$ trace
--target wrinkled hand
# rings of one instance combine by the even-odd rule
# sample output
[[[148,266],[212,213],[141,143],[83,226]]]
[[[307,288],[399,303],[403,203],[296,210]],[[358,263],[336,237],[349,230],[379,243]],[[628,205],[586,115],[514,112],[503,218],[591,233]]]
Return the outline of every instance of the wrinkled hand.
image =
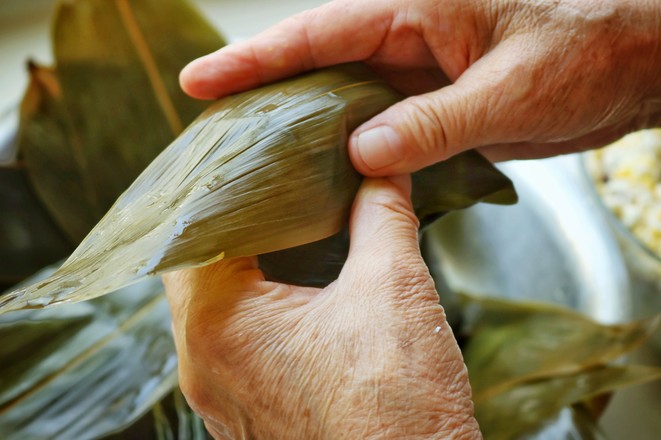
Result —
[[[215,438],[313,439],[363,439],[376,438],[473,439],[481,437],[473,415],[467,373],[460,352],[447,323],[430,275],[421,258],[417,238],[417,220],[409,203],[410,181],[406,176],[390,179],[365,179],[352,211],[350,256],[338,280],[325,289],[303,288],[266,281],[254,258],[239,258],[220,262],[210,266],[173,273],[164,277],[173,315],[181,387],[193,409],[200,414]]]
[[[364,60],[399,90],[412,96],[377,116],[356,130],[348,145],[354,166],[363,174],[384,176],[408,173],[468,149],[479,147],[492,160],[541,157],[601,146],[632,130],[661,125],[661,3],[657,0],[541,0],[525,2],[514,0],[337,0],[295,16],[246,41],[229,46],[191,63],[181,74],[182,87],[194,97],[214,98],[315,68],[351,61]]]

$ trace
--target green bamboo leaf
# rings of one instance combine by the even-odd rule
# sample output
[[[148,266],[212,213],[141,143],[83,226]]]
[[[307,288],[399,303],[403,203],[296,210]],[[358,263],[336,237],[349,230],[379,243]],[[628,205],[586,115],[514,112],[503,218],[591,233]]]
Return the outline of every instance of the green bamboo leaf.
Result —
[[[30,82],[20,108],[20,117],[21,121],[18,138],[20,154],[28,175],[40,199],[64,231],[78,231],[78,236],[85,233],[98,219],[96,212],[89,207],[94,203],[93,187],[80,163],[85,161],[84,147],[78,134],[69,122],[69,113],[63,97],[61,84],[55,69],[40,66],[34,63],[29,63]],[[76,243],[69,234],[69,239],[72,246]]]
[[[53,47],[57,69],[56,78],[45,82],[40,75],[34,75],[29,95],[39,93],[39,105],[27,102],[22,111],[19,147],[25,161],[29,177],[39,196],[59,225],[76,244],[80,241],[135,178],[176,135],[205,108],[206,104],[186,97],[180,89],[177,76],[182,67],[192,59],[215,50],[225,44],[217,32],[186,2],[179,0],[76,0],[59,2],[53,27]]]
[[[618,325],[602,325],[572,310],[562,307],[539,303],[517,303],[496,299],[462,295],[464,313],[463,332],[470,336],[470,344],[464,348],[464,357],[469,369],[473,374],[471,382],[476,399],[493,394],[522,382],[533,379],[572,373],[610,362],[635,349],[647,340],[661,326],[661,315],[649,319]]]
[[[577,404],[562,409],[553,417],[546,419],[536,428],[525,432],[524,434],[515,436],[516,440],[555,440],[559,439],[572,440],[608,440],[608,438],[601,430],[596,419],[582,404]]]
[[[18,301],[28,307],[35,298],[42,304],[66,300],[79,287],[75,297],[83,299],[105,293],[150,274],[211,261],[224,254],[228,256],[252,255],[318,240],[336,233],[346,221],[351,202],[361,179],[351,166],[346,149],[347,132],[400,98],[383,83],[356,66],[348,68],[327,70],[222,99],[201,116],[146,169],[58,272],[34,291],[7,295],[0,300],[4,303]]]
[[[579,402],[586,398],[611,392],[624,387],[661,378],[661,368],[640,366],[598,366],[579,372],[526,382],[497,394],[486,400],[475,399],[475,415],[486,440],[511,440],[533,428],[543,421],[547,420],[563,408]]]
[[[104,436],[104,440],[143,440],[147,439],[162,440],[213,440],[207,432],[202,419],[193,412],[186,402],[184,396],[177,386],[173,391],[153,406],[152,410],[128,427],[109,436]]]
[[[486,439],[512,439],[536,429],[557,415],[562,409],[629,385],[661,378],[661,368],[626,365],[612,365],[614,361],[638,347],[657,330],[661,322],[661,315],[651,319],[619,325],[608,326],[599,324],[567,308],[539,303],[524,303],[474,296],[460,295],[463,311],[462,335],[467,341],[462,351],[469,373],[477,418]]]
[[[421,221],[421,226],[425,227],[442,215],[450,211],[467,208],[479,202],[498,204],[513,204],[517,202],[517,195],[511,182],[486,159],[475,151],[468,151],[418,171],[412,175],[412,203],[417,216]]]
[[[63,258],[73,250],[74,246],[55,223],[30,184],[26,171],[25,162],[17,160],[17,146],[14,140],[3,140],[4,144],[0,145],[0,149],[6,154],[5,160],[0,165],[0,212],[5,213],[0,218],[0,290],[8,288],[42,268]],[[45,146],[46,151],[53,151],[53,155],[43,158],[44,165],[60,160],[59,147],[67,137],[66,130],[57,122],[63,112],[60,97],[59,83],[52,69],[41,67],[30,61],[28,65],[30,78],[29,85],[20,109],[13,110],[18,114],[34,113],[36,117],[27,121],[23,126],[23,137],[37,140]],[[70,199],[65,199],[65,208],[72,208],[72,222],[78,222],[80,218],[84,219],[85,212],[77,212],[78,202],[70,203]],[[0,116],[0,125],[7,124],[13,115],[11,113]],[[69,158],[65,158],[65,166],[61,168],[61,173],[66,175],[72,171],[66,167]],[[64,184],[58,188],[65,193],[72,189]],[[45,184],[61,183],[59,177],[55,182],[46,180]],[[50,177],[49,169],[46,178]]]
[[[412,175],[412,204],[423,229],[428,225],[449,211],[466,208],[478,202],[509,204],[516,202],[516,193],[510,181],[477,152],[469,151],[421,170]],[[326,286],[337,278],[346,260],[349,249],[349,233],[346,227],[339,233],[323,240],[292,248],[261,255],[258,262],[268,279],[298,285],[318,287]]]
[[[24,307],[40,307],[59,302],[85,299],[104,294],[148,276],[184,267],[207,264],[220,258],[263,254],[320,240],[339,232],[346,224],[353,199],[361,179],[350,163],[346,148],[347,135],[361,123],[380,112],[401,98],[381,80],[363,66],[354,64],[327,69],[221,99],[210,107],[141,174],[55,275],[44,282],[11,293],[0,299],[0,311]],[[508,192],[510,202],[516,199],[510,181],[495,170],[491,193]]]
[[[176,355],[171,335],[168,307],[159,280],[153,279],[103,298],[56,309],[21,311],[0,316],[0,431],[6,440],[49,437],[53,439],[98,438],[130,425],[176,386]]]
[[[22,169],[18,168],[0,168],[0,212],[4,213],[0,218],[0,290],[7,289],[47,265],[62,259],[73,250],[67,239],[50,219],[49,215],[33,191]]]

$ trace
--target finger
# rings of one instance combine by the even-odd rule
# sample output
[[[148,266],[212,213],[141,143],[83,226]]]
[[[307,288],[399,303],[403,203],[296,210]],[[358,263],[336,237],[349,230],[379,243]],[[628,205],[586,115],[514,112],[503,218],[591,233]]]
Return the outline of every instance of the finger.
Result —
[[[591,149],[600,147],[620,138],[614,136],[610,142],[598,142],[594,143],[590,142],[585,143],[577,140],[571,142],[567,141],[554,143],[538,143],[526,142],[507,144],[490,145],[479,148],[480,153],[493,163],[514,160],[522,160],[539,159],[586,151]]]
[[[493,162],[503,161],[517,159],[536,159],[584,151],[605,146],[614,142],[627,134],[645,127],[635,122],[627,123],[606,127],[567,141],[540,143],[524,142],[520,143],[492,145],[486,146],[479,149],[482,154]]]
[[[430,275],[421,255],[418,239],[419,222],[413,211],[410,198],[411,186],[410,176],[404,175],[389,178],[365,179],[356,197],[350,220],[350,248],[348,257],[333,291],[344,296],[349,301],[370,302],[374,304],[386,304],[387,299],[406,302],[418,314],[423,306],[426,316],[437,316],[439,312],[438,305],[439,300]]]
[[[180,83],[185,92],[196,98],[211,99],[251,88],[312,69],[352,61],[367,59],[378,49],[391,24],[392,16],[391,8],[378,2],[357,2],[350,0],[331,2],[314,9],[303,12],[285,20],[258,35],[243,42],[235,43],[194,61],[184,68],[180,75]],[[356,29],[370,29],[359,38],[355,38]]]
[[[389,178],[373,179],[365,179],[355,199],[350,222],[350,245],[349,258],[358,260],[369,261],[375,265],[382,259],[398,258],[409,253],[419,254],[418,237],[418,230],[419,222],[413,211],[410,198],[411,188],[410,176],[404,175]]]
[[[576,145],[564,143],[537,143],[521,142],[523,143],[501,144],[484,146],[478,149],[481,154],[493,163],[514,160],[519,160],[540,159],[583,151],[593,148],[594,147],[580,147]]]
[[[505,123],[516,109],[515,104],[520,93],[513,89],[520,86],[507,65],[510,61],[507,50],[500,48],[477,61],[453,84],[436,91],[408,98],[392,106],[357,129],[352,135],[349,142],[349,151],[352,162],[357,170],[367,176],[380,176],[408,174],[464,151],[483,145],[520,141],[518,137],[524,133],[521,124]]]

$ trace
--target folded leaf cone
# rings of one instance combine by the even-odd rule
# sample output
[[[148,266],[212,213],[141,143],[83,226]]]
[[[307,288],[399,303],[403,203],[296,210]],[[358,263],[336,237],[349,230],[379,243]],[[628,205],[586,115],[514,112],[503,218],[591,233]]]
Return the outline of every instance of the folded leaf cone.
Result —
[[[218,100],[197,119],[147,167],[55,274],[43,282],[13,292],[0,299],[0,311],[44,306],[65,301],[83,300],[107,293],[151,275],[180,268],[209,263],[220,258],[263,254],[320,240],[339,232],[346,223],[351,205],[361,179],[351,165],[346,148],[347,135],[360,124],[399,100],[400,96],[362,65],[352,64],[322,70]],[[493,197],[494,202],[509,203],[517,200],[511,182],[475,152],[459,160],[463,174],[476,187],[467,189],[468,196],[450,197],[463,206]],[[431,195],[431,206],[420,206],[418,211],[430,218],[447,207],[433,208],[439,198]],[[480,178],[471,177],[473,170]]]

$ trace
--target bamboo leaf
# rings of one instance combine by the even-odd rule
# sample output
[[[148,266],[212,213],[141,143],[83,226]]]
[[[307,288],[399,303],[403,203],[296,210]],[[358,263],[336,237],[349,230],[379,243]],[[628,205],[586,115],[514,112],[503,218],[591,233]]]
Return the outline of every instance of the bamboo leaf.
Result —
[[[65,231],[78,231],[77,236],[86,233],[98,218],[94,210],[89,208],[95,203],[94,187],[85,172],[84,163],[86,159],[83,146],[79,135],[69,122],[69,114],[63,98],[60,80],[55,70],[30,63],[29,68],[30,80],[28,88],[20,108],[21,122],[19,133],[19,147],[21,156],[35,190],[49,212],[54,214],[56,222],[61,226],[66,224]]]
[[[486,159],[475,151],[468,151],[418,171],[412,175],[412,204],[423,228],[448,211],[467,208],[479,202],[498,204],[513,204],[517,202],[517,195],[511,182]]]
[[[10,287],[38,270],[63,258],[75,248],[54,221],[31,186],[25,171],[25,163],[16,160],[17,145],[10,139],[2,140],[6,143],[0,145],[0,150],[6,151],[8,160],[0,168],[0,186],[3,190],[0,196],[0,211],[6,215],[0,216],[0,290]],[[53,69],[41,67],[30,61],[29,66],[30,82],[19,113],[33,112],[37,116],[23,125],[23,137],[37,140],[54,154],[44,158],[43,164],[50,168],[50,163],[61,159],[58,148],[67,137],[65,129],[57,121],[63,112],[60,96],[60,86]],[[65,200],[64,209],[71,209],[73,224],[84,218],[85,212],[77,211],[79,204]],[[45,185],[60,183],[61,178],[52,179],[49,171],[45,176]],[[65,167],[69,160],[65,157],[65,166],[60,169],[63,175],[69,174],[72,169]],[[65,185],[60,185],[58,189],[66,193],[70,188]]]
[[[490,203],[509,204],[516,202],[516,193],[510,181],[477,152],[469,151],[419,171],[412,175],[412,202],[416,215],[420,219],[422,229],[449,211],[466,208],[481,201]],[[344,228],[341,232],[323,240],[288,249],[260,255],[259,264],[268,279],[298,285],[318,287],[326,286],[337,278],[347,258],[349,249],[349,237],[348,228]]]
[[[600,325],[587,317],[567,308],[539,303],[514,303],[503,300],[462,295],[461,299],[464,304],[464,315],[463,332],[471,336],[470,343],[464,350],[464,357],[470,370],[476,372],[471,383],[476,399],[485,398],[501,389],[511,387],[517,383],[533,379],[571,373],[608,363],[637,348],[661,326],[661,315],[648,319],[620,325]]]
[[[291,248],[260,255],[258,260],[260,269],[264,272],[265,276],[268,280],[295,285],[314,287],[324,287],[336,279],[339,275],[348,255],[349,249],[349,231],[347,227],[338,233],[322,240]]]
[[[5,168],[0,168],[0,212],[4,213],[0,217],[0,291],[8,288],[45,266],[61,259],[70,253],[73,249],[57,227],[50,219],[48,214],[32,190],[23,171],[19,169]]]
[[[598,420],[596,420],[582,404],[579,404],[561,409],[555,417],[549,418],[540,424],[539,428],[529,431],[522,435],[518,435],[514,437],[518,440],[556,440],[560,439],[573,440],[608,440],[608,437],[603,433],[598,425]]]
[[[468,339],[462,350],[471,381],[476,416],[486,439],[512,439],[539,427],[557,415],[561,409],[629,385],[661,378],[661,368],[626,365],[613,365],[613,361],[632,351],[649,338],[658,328],[661,322],[661,315],[647,320],[612,326],[601,325],[569,309],[540,303],[524,303],[462,295],[463,318],[462,335]]]
[[[176,385],[176,356],[170,332],[169,312],[160,281],[154,279],[119,292],[115,295],[58,309],[16,312],[0,317],[0,430],[5,440],[48,437],[54,439],[97,438],[129,425],[150,408]]]
[[[563,408],[581,401],[586,398],[610,392],[628,386],[661,378],[661,368],[640,366],[599,366],[579,372],[526,382],[507,390],[484,401],[475,401],[475,414],[485,438],[489,440],[510,440],[538,425],[542,421],[547,420]]]
[[[103,436],[107,440],[142,440],[146,439],[171,440],[213,440],[207,432],[202,419],[193,412],[186,402],[184,397],[177,386],[173,391],[153,406],[151,411],[146,414],[127,428],[116,432],[109,436]]]
[[[393,103],[398,97],[381,82],[365,76],[365,71],[354,66],[314,74],[222,99],[201,116],[146,169],[58,272],[34,291],[7,295],[0,300],[12,309],[18,300],[24,306],[41,305],[70,299],[79,286],[75,299],[83,299],[108,292],[150,274],[207,262],[221,255],[234,256],[257,254],[321,239],[338,231],[347,219],[349,207],[361,179],[350,165],[345,145],[348,130]]]
[[[59,302],[85,299],[104,294],[148,276],[179,268],[210,263],[220,258],[262,254],[323,239],[337,233],[344,227],[360,178],[350,163],[346,149],[347,134],[360,124],[400,99],[385,83],[361,65],[345,65],[312,73],[219,100],[205,112],[150,165],[124,194],[55,275],[42,283],[10,293],[0,300],[0,310],[5,311],[23,307],[40,307]],[[496,171],[492,190],[513,193],[511,182]]]
[[[78,243],[151,160],[194,118],[205,108],[206,104],[186,97],[178,86],[178,71],[190,60],[221,47],[224,41],[188,3],[180,0],[75,0],[59,2],[53,27],[53,46],[57,68],[47,79],[44,70],[33,71],[33,79],[22,109],[19,145],[31,181],[42,201],[73,243]]]

